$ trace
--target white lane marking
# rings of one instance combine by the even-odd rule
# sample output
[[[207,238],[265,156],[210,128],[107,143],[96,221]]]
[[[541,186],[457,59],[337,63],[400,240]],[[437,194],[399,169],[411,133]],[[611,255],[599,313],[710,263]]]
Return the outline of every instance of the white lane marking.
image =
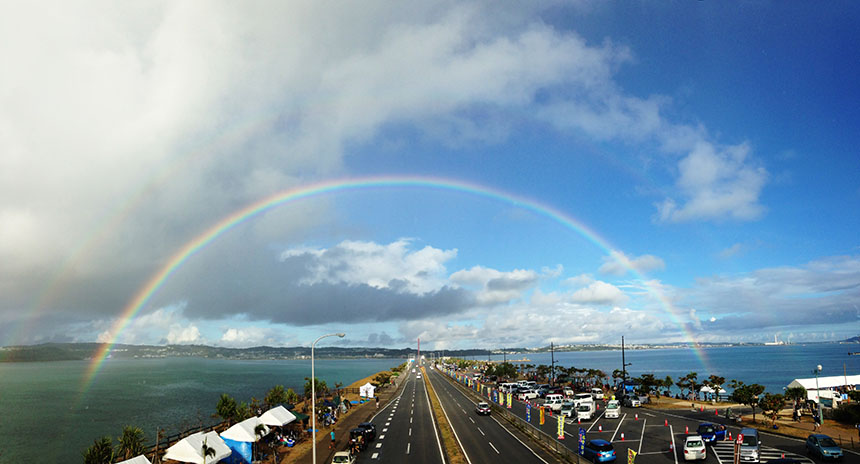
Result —
[[[385,433],[383,432],[387,432],[388,428],[386,427],[387,428],[383,428],[382,432]]]
[[[641,432],[640,439],[640,443],[639,447],[637,451],[637,454],[641,453],[641,449],[642,443],[644,439],[645,424],[647,423],[647,419],[643,419],[642,434]]]
[[[485,434],[481,429],[480,427],[477,427],[477,430],[483,435],[481,436],[485,436]]]
[[[412,428],[410,427],[408,431],[408,435],[411,436],[412,434]]]
[[[383,444],[381,443],[377,443],[376,446],[377,449],[381,448]]]
[[[621,425],[626,417],[627,414],[625,412],[622,417],[617,426],[610,440],[610,442],[614,442],[615,440],[615,438]]]
[[[492,443],[493,442],[488,442],[489,444],[497,454],[501,454],[499,452]]]
[[[469,420],[474,424],[475,422],[473,418],[469,417]]]
[[[384,433],[383,435],[382,433],[379,437],[380,440],[384,439],[385,437]]]
[[[675,442],[673,430],[673,426],[671,425],[669,426],[670,436],[671,434],[673,454],[675,464],[678,464],[678,460],[677,456],[678,454],[677,449],[675,445]]]
[[[465,415],[466,413],[466,411],[465,410],[461,408],[461,410]]]
[[[378,458],[379,453],[373,453],[371,457],[371,459],[375,459],[374,460]]]
[[[410,454],[411,444],[412,443],[407,443],[407,447],[406,452],[407,455]]]
[[[386,422],[385,424],[386,426],[390,426],[390,422]]]

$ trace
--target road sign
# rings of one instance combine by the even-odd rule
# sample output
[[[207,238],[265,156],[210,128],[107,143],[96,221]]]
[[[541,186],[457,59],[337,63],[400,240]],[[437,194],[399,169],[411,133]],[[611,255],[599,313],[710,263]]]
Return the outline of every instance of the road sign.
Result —
[[[634,461],[637,454],[638,453],[631,448],[628,448],[628,464],[634,464]]]
[[[743,440],[743,434],[739,433],[736,440],[734,444],[734,458],[733,460],[734,464],[739,464],[740,462],[740,446]]]
[[[584,455],[584,450],[586,438],[586,432],[584,428],[580,427],[578,432],[579,442],[579,455]]]

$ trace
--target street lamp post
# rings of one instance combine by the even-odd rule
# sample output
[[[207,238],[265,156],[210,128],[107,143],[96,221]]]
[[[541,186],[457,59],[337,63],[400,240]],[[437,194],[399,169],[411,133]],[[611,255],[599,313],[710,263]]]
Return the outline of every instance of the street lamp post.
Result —
[[[312,394],[312,460],[313,464],[316,464],[316,425],[315,402],[315,384],[316,382],[315,377],[314,352],[315,344],[320,340],[327,337],[336,336],[343,338],[346,333],[331,333],[319,337],[312,343],[311,354],[311,360],[312,374],[311,378]]]
[[[818,380],[819,374],[822,369],[822,365],[817,365],[814,371],[816,378],[816,397],[818,405],[818,415],[820,423],[823,425],[823,421],[822,408],[820,397],[820,392]]]

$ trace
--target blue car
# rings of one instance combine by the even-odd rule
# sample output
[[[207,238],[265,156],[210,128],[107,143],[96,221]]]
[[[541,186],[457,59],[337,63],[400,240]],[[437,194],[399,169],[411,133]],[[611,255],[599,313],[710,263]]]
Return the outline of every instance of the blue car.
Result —
[[[583,456],[595,463],[612,462],[616,460],[616,453],[611,443],[602,439],[596,439],[585,442]]]
[[[812,454],[817,454],[822,460],[826,459],[841,460],[843,456],[843,453],[841,449],[834,441],[831,437],[823,434],[810,434],[806,442],[807,451]]]
[[[705,443],[712,444],[716,441],[720,441],[725,440],[726,432],[725,426],[711,423],[701,423],[697,429],[697,434],[701,436],[705,442]]]

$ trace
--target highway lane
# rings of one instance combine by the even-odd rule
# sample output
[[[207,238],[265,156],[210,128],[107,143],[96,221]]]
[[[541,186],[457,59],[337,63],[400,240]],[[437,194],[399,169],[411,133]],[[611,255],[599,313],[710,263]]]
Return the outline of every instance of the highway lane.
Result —
[[[500,459],[506,462],[546,464],[546,462],[504,428],[491,416],[478,415],[474,410],[476,402],[453,385],[434,369],[427,369],[427,375],[434,388],[467,457],[467,461],[474,464],[498,462]]]
[[[400,394],[377,413],[370,421],[377,426],[377,438],[367,449],[359,454],[357,463],[389,463],[393,464],[406,462],[424,464],[445,464],[438,434],[423,379],[416,379],[416,373],[411,372],[411,365],[406,371],[409,377],[405,382]]]

